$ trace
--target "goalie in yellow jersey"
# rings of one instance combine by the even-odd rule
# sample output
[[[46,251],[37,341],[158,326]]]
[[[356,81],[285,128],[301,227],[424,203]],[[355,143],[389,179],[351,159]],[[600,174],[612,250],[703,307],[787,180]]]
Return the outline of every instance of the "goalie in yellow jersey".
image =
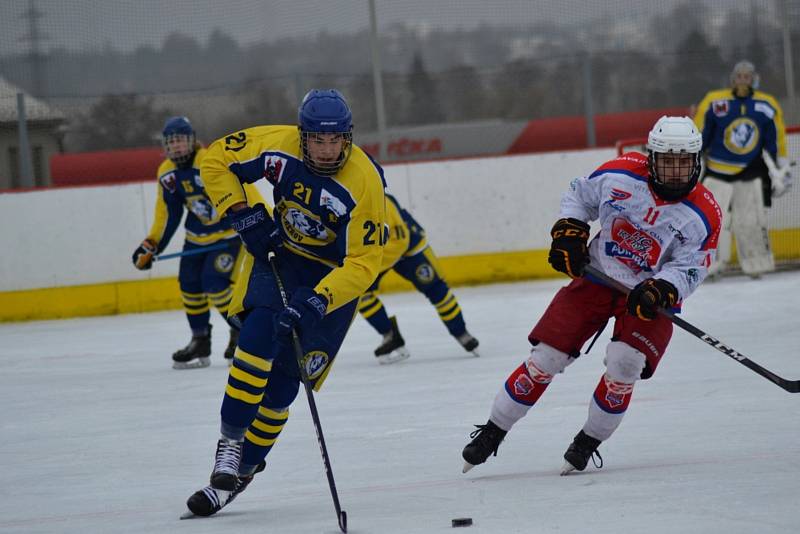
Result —
[[[318,390],[327,375],[357,310],[359,298],[379,275],[386,235],[383,169],[352,142],[352,114],[344,98],[337,90],[312,90],[305,96],[298,110],[298,126],[260,126],[236,132],[210,144],[201,169],[206,190],[216,209],[227,216],[247,248],[228,314],[241,322],[241,330],[221,407],[221,427],[210,484],[192,495],[186,504],[196,516],[210,516],[232,501],[265,465],[265,460],[287,420],[290,406],[298,393],[302,369],[310,384]],[[274,212],[271,218],[264,205],[252,203],[241,185],[265,178],[273,187]],[[299,363],[292,348],[292,331],[297,331],[304,356]],[[277,280],[267,256],[273,252],[278,274]],[[284,307],[279,282],[287,291],[288,305]]]

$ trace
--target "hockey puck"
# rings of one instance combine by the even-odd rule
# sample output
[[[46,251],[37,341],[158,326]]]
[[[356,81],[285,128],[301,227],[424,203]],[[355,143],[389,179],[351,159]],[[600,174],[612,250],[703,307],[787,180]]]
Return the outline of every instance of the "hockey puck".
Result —
[[[472,518],[454,518],[451,522],[453,528],[458,527],[465,527],[470,526],[474,523],[473,522]]]

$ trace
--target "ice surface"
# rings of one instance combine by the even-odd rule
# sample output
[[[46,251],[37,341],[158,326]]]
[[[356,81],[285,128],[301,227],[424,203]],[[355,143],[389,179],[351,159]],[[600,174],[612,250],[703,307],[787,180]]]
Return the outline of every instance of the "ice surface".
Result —
[[[341,499],[353,533],[452,533],[451,518],[472,517],[475,523],[464,532],[577,533],[796,533],[800,504],[800,396],[788,393],[679,329],[654,379],[638,383],[630,409],[618,432],[601,447],[606,467],[560,478],[563,451],[584,422],[588,401],[601,372],[606,332],[592,351],[559,376],[536,407],[512,429],[497,456],[463,476],[460,453],[474,424],[485,422],[494,395],[509,372],[528,355],[527,334],[563,280],[456,288],[470,331],[481,340],[481,359],[472,358],[448,335],[431,305],[418,293],[387,295],[383,300],[400,325],[412,358],[394,365],[379,366],[371,353],[381,338],[358,317],[323,390],[316,397]],[[218,411],[228,371],[221,355],[228,337],[224,323],[216,316],[211,368],[181,371],[171,370],[170,353],[188,341],[188,329],[181,311],[135,315],[0,325],[0,474],[0,532],[85,533],[335,533],[338,529],[306,401],[301,390],[285,430],[268,459],[268,467],[234,503],[213,518],[178,521],[188,496],[207,482],[218,432]],[[774,372],[792,379],[800,378],[799,272],[785,272],[756,281],[741,277],[705,284],[688,302],[683,317]]]

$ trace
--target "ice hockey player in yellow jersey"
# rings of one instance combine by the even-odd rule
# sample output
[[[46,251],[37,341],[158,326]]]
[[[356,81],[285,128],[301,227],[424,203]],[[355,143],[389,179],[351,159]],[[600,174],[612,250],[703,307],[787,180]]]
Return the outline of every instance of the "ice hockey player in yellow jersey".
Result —
[[[396,317],[390,317],[378,296],[378,285],[383,276],[392,270],[411,282],[417,290],[424,294],[435,308],[440,318],[449,332],[465,350],[478,357],[478,340],[467,331],[460,305],[443,276],[437,257],[428,242],[424,228],[402,207],[394,196],[387,194],[386,210],[389,229],[389,238],[386,243],[381,274],[372,286],[361,298],[359,312],[384,339],[374,352],[380,364],[394,363],[408,358],[410,354],[405,346],[405,341],[400,332]]]
[[[200,167],[206,151],[197,142],[194,129],[186,117],[176,116],[166,120],[162,134],[166,158],[161,164],[157,173],[158,180],[154,220],[147,236],[133,253],[132,261],[137,269],[144,270],[151,269],[154,258],[167,247],[186,211],[184,252],[192,253],[181,257],[178,276],[183,304],[192,335],[187,346],[175,352],[172,357],[174,369],[186,369],[210,366],[211,342],[210,305],[214,306],[226,318],[242,244],[229,222],[215,210],[206,194],[200,174]],[[230,363],[238,340],[238,331],[231,327],[229,342],[224,355]],[[213,245],[214,250],[193,253]]]
[[[236,497],[265,465],[265,459],[281,432],[299,388],[302,370],[315,390],[321,388],[355,314],[358,300],[379,274],[386,236],[383,170],[360,148],[352,143],[352,114],[342,94],[332,90],[310,90],[298,109],[298,126],[260,126],[236,132],[210,144],[201,170],[209,197],[218,213],[227,214],[248,250],[229,310],[243,324],[221,407],[221,427],[210,484],[192,495],[186,503],[191,513],[201,516],[213,515]],[[251,203],[241,185],[264,178],[273,186],[274,218],[269,216],[264,206]],[[291,332],[298,333],[304,357],[299,365],[292,348]],[[285,307],[269,258],[270,252],[289,299]]]

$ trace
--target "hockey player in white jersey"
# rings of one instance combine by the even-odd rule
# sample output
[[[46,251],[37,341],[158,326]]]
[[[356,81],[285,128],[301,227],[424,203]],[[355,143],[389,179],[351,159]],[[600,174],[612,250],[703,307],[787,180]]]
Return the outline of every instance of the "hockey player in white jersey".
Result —
[[[562,474],[584,469],[591,457],[599,468],[602,464],[597,447],[611,436],[623,419],[637,380],[651,378],[664,354],[672,333],[672,321],[657,313],[659,307],[678,310],[683,300],[693,293],[706,276],[716,248],[722,214],[711,193],[697,181],[701,172],[701,135],[689,117],[665,117],[659,119],[648,136],[647,156],[631,152],[604,164],[588,176],[574,179],[561,201],[560,217],[551,230],[550,265],[574,279],[559,291],[528,337],[532,347],[529,357],[511,373],[495,397],[488,421],[471,434],[472,441],[463,449],[464,473],[497,452],[499,445],[513,425],[529,412],[554,378],[579,357],[584,344],[614,317],[612,341],[606,346],[605,369],[592,395],[586,422],[567,449]],[[628,296],[582,273],[588,263],[631,288]],[[591,220],[600,223],[600,230],[588,245]]]

